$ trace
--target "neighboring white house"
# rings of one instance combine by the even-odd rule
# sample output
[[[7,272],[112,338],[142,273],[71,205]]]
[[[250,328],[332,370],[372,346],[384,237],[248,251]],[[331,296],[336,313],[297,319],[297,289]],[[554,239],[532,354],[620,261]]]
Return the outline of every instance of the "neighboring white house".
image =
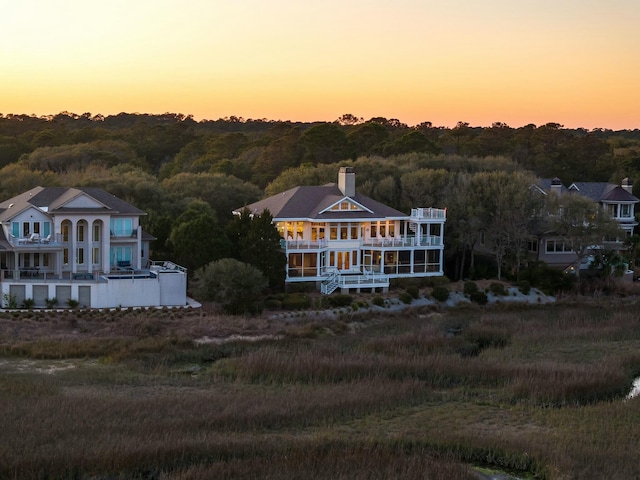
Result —
[[[186,270],[169,262],[155,264],[149,260],[149,242],[155,238],[141,231],[140,218],[144,212],[109,193],[97,188],[36,187],[17,196],[0,203],[0,282],[4,304],[12,297],[19,306],[26,299],[32,299],[36,307],[46,306],[46,300],[55,298],[62,307],[69,299],[77,301],[82,307],[101,308],[140,306],[182,306],[186,304]]]
[[[341,167],[337,182],[321,186],[299,186],[234,211],[237,215],[246,207],[254,214],[260,214],[266,210],[270,212],[282,238],[282,246],[287,258],[286,283],[314,282],[323,293],[330,293],[339,288],[343,291],[365,288],[388,288],[390,278],[411,278],[443,275],[443,244],[446,209],[416,208],[408,215],[356,192],[356,173],[352,167]]]

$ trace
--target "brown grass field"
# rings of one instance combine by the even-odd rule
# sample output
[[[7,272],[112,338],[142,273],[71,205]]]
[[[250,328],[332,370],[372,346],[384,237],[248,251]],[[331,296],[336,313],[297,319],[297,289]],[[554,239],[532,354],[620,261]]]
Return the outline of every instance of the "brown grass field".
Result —
[[[481,468],[494,469],[520,478],[563,479],[640,479],[640,398],[626,400],[634,378],[640,376],[640,308],[636,297],[583,302],[565,300],[548,306],[470,306],[440,310],[432,306],[393,311],[340,310],[338,317],[303,314],[295,316],[228,317],[207,306],[200,310],[40,311],[0,313],[0,479],[290,479],[478,479]]]

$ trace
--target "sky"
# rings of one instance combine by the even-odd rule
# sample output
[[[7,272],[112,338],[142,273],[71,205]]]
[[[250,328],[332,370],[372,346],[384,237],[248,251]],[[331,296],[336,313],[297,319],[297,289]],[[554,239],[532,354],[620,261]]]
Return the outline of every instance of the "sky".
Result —
[[[460,121],[479,127],[501,122],[514,127],[552,122],[571,128],[640,129],[640,0],[91,0],[0,0],[0,113],[47,115],[66,111],[79,114],[156,113],[170,112],[191,115],[197,120],[234,116],[249,119],[307,121],[334,121],[345,113],[366,119],[384,117],[412,125],[428,121],[435,126],[453,127]]]

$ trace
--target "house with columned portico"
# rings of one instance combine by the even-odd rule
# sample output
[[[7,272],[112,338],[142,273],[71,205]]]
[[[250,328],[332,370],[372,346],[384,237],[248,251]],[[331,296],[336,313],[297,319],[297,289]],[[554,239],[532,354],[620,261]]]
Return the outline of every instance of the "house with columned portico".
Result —
[[[233,211],[239,215],[247,207],[253,215],[269,211],[282,238],[281,245],[287,259],[286,283],[314,282],[324,294],[337,290],[388,288],[390,279],[443,276],[444,225],[446,221],[446,210],[435,208],[413,208],[408,215],[356,192],[356,171],[350,167],[341,167],[338,174],[338,182],[320,186],[299,186]]]
[[[153,238],[142,230],[139,219],[146,214],[136,207],[99,188],[37,187],[0,203],[0,278],[3,298],[15,298],[18,304],[30,298],[36,306],[44,306],[47,300],[55,298],[61,306],[70,299],[85,307],[104,308],[122,306],[176,306],[186,304],[186,271],[171,262],[154,263],[149,260],[149,243]]]

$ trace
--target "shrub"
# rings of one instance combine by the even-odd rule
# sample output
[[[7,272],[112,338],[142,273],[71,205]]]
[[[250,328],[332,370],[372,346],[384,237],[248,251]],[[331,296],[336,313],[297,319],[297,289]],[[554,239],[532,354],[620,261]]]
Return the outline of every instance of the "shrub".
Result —
[[[225,258],[206,265],[195,272],[192,289],[196,298],[215,301],[221,304],[225,311],[232,314],[242,314],[246,313],[255,314],[260,312],[262,308],[262,292],[268,286],[268,281],[260,270],[252,265],[230,258]]]
[[[439,285],[434,287],[431,293],[431,296],[436,300],[441,302],[445,302],[449,297],[450,292],[448,288],[442,285]]]
[[[419,291],[418,287],[414,285],[411,285],[406,288],[406,292],[414,299],[418,299],[419,297]]]
[[[477,292],[478,292],[478,288],[476,282],[472,281],[465,281],[463,291],[465,295],[471,295]]]
[[[526,280],[521,280],[516,284],[518,288],[522,294],[527,295],[530,293],[531,287],[530,282]]]
[[[302,293],[291,293],[283,296],[282,301],[282,308],[289,310],[300,310],[309,308],[310,304],[310,298],[306,294]]]
[[[15,309],[18,307],[16,295],[5,293],[2,298],[3,302],[2,302],[4,307],[7,308],[11,309]]]
[[[383,297],[378,295],[379,296],[375,296],[372,300],[372,303],[377,306],[383,307],[384,305],[384,299]]]
[[[505,290],[504,284],[497,282],[492,282],[490,285],[490,290],[494,295],[498,296],[502,296],[506,295],[506,288]]]
[[[68,307],[74,309],[79,306],[79,301],[75,299],[70,299],[72,298],[66,300],[68,301],[66,302]]]
[[[26,309],[31,309],[34,307],[35,303],[34,299],[32,298],[25,298],[23,301],[22,307]]]
[[[485,293],[480,291],[477,291],[470,294],[470,299],[471,301],[480,305],[485,305],[488,303],[488,299],[486,294]]]
[[[437,286],[446,285],[450,283],[450,279],[446,276],[443,276],[439,277],[426,277],[425,281],[425,285],[428,287],[432,287],[432,288]]]
[[[278,298],[272,297],[270,297],[266,300],[264,305],[266,309],[271,310],[277,310],[281,308],[282,308],[282,303]]]
[[[46,297],[48,298],[45,298],[45,303],[47,307],[48,308],[50,309],[55,307],[56,306],[58,302],[56,297],[50,298]]]
[[[410,304],[412,302],[413,298],[411,294],[410,294],[406,291],[405,291],[400,294],[399,298],[402,302],[406,304]]]
[[[324,309],[328,309],[332,307],[332,306],[329,300],[330,299],[325,296],[320,296],[322,297],[316,297],[314,304],[314,308],[323,310]]]
[[[345,294],[336,294],[328,297],[331,307],[345,307],[351,305],[353,299],[351,295]]]
[[[550,267],[545,262],[531,262],[528,268],[521,272],[521,278],[530,282],[531,285],[540,288],[545,294],[552,295],[557,294],[558,291],[566,291],[571,289],[575,277],[566,274],[559,269]]]

